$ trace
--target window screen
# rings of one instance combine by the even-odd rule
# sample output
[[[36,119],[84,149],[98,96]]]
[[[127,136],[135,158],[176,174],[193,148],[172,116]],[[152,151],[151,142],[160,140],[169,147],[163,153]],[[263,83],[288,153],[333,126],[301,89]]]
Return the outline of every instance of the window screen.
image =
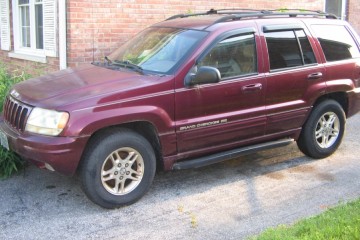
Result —
[[[31,48],[36,49],[44,49],[44,45],[43,20],[43,5],[42,0],[18,0],[19,13],[20,17],[20,36],[21,40],[20,43],[21,47]],[[32,46],[34,41],[37,45]]]
[[[359,50],[350,34],[344,26],[336,25],[338,26],[330,25],[312,25],[313,30],[314,29],[322,48],[326,58],[326,61],[336,61],[354,58],[360,57]]]

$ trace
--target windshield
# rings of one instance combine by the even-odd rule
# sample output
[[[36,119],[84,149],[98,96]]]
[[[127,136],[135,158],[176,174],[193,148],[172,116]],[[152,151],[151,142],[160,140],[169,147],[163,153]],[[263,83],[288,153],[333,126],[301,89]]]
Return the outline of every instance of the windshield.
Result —
[[[145,30],[140,33],[131,40],[122,46],[109,56],[107,57],[113,62],[127,62],[139,66],[142,70],[164,74],[170,73],[197,44],[200,41],[204,38],[207,32],[193,30],[172,28],[159,28],[153,27]]]

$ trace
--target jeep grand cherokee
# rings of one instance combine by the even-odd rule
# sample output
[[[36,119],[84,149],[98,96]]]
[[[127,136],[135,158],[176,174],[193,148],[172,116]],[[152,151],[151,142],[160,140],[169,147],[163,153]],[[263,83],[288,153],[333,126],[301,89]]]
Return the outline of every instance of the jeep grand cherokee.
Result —
[[[154,177],[156,168],[167,170],[200,167],[252,152],[296,142],[303,153],[314,158],[323,158],[332,154],[339,146],[344,134],[346,119],[360,111],[360,67],[359,38],[349,24],[328,13],[309,11],[264,11],[240,10],[211,10],[205,13],[177,15],[144,30],[101,62],[97,62],[74,69],[69,69],[26,81],[15,85],[6,98],[3,115],[0,120],[0,133],[1,145],[16,152],[25,159],[51,170],[67,175],[79,174],[85,194],[95,203],[106,208],[113,208],[133,203],[147,192]]]

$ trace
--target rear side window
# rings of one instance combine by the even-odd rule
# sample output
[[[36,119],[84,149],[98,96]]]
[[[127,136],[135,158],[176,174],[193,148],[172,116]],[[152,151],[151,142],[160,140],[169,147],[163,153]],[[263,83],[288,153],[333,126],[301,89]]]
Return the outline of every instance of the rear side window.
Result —
[[[354,40],[348,31],[345,26],[323,25],[311,25],[317,36],[326,58],[326,61],[330,62],[332,61],[336,61],[360,57],[359,50]]]
[[[295,67],[317,63],[312,49],[308,39],[306,35],[303,30],[285,30],[287,31],[266,32],[265,36],[268,48],[270,64],[270,69],[273,70],[285,68]]]

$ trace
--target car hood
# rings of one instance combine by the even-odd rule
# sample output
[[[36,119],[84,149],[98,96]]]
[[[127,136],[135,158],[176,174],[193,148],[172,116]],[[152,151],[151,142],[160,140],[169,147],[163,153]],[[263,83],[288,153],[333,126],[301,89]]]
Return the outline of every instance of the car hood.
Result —
[[[89,99],[105,97],[110,94],[116,92],[123,95],[123,98],[129,97],[129,91],[155,84],[153,83],[161,77],[157,76],[140,75],[141,74],[123,69],[121,70],[114,70],[89,64],[78,68],[71,69],[71,68],[36,78],[30,79],[15,85],[11,93],[12,96],[21,101],[30,105],[55,109],[60,107]]]

